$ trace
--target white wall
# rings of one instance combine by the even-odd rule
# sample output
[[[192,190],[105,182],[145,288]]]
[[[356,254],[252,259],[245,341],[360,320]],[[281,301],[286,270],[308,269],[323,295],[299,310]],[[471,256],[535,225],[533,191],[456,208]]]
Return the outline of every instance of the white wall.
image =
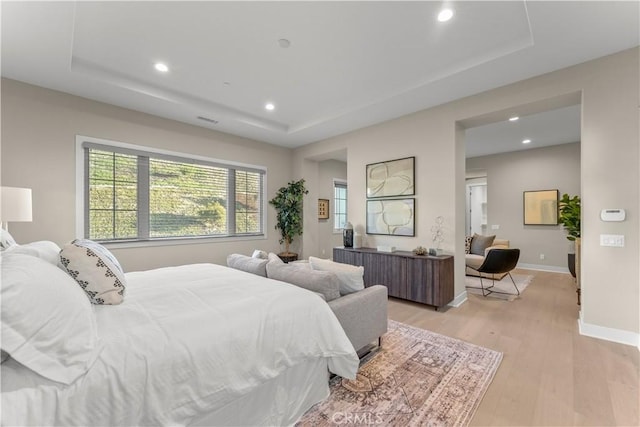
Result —
[[[2,79],[2,120],[1,175],[2,185],[33,188],[33,223],[11,223],[11,232],[18,241],[51,240],[61,245],[75,238],[75,138],[77,134],[221,159],[267,166],[267,201],[290,179],[291,150],[161,118],[10,80]],[[210,262],[225,264],[227,254],[235,252],[250,254],[256,248],[280,252],[279,235],[273,227],[275,223],[275,210],[267,204],[268,219],[265,229],[268,239],[250,241],[118,249],[112,250],[127,271],[198,262]]]
[[[568,271],[567,264],[568,241],[564,230],[561,225],[555,226],[541,226],[523,225],[523,191],[558,189],[561,194],[580,195],[580,143],[571,143],[562,145],[466,159],[467,170],[482,170],[487,172],[488,194],[487,229],[484,234],[493,235],[510,240],[510,245],[521,249],[520,263],[555,270]],[[499,225],[499,230],[490,229],[492,225]],[[541,260],[539,254],[544,254],[545,259]]]
[[[639,89],[639,48],[634,48],[620,53],[516,83],[296,149],[294,153],[294,175],[303,175],[305,159],[327,152],[348,149],[349,215],[354,225],[363,225],[365,221],[365,191],[364,172],[366,163],[408,156],[416,156],[416,196],[417,234],[415,238],[368,236],[369,246],[379,243],[390,244],[407,250],[430,241],[429,230],[436,215],[445,217],[445,249],[455,253],[455,289],[457,297],[464,293],[464,203],[465,169],[463,124],[468,126],[475,118],[498,113],[506,118],[513,107],[550,100],[566,94],[580,94],[582,99],[581,156],[581,193],[583,202],[582,313],[585,323],[638,334],[639,330],[639,223],[639,146],[640,133],[638,121]],[[619,223],[605,223],[599,220],[599,210],[609,207],[628,208],[627,220]],[[599,234],[622,234],[626,236],[626,246],[622,248],[600,247]]]

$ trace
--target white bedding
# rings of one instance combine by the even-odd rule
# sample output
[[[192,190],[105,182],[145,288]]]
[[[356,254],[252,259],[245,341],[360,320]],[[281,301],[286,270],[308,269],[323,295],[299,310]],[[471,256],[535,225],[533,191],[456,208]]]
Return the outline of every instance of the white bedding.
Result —
[[[119,306],[94,306],[100,343],[96,358],[90,370],[69,387],[43,378],[10,359],[2,365],[2,425],[186,425],[222,408],[280,375],[289,368],[320,359],[325,359],[330,370],[343,377],[354,378],[358,367],[358,359],[350,342],[327,304],[315,294],[291,285],[213,264],[198,264],[127,274],[127,291],[125,301]]]

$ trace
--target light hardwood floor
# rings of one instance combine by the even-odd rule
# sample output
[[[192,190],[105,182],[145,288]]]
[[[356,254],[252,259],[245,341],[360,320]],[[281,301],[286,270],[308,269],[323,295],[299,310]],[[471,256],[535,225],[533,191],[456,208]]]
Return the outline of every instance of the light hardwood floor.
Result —
[[[472,426],[554,426],[577,425],[602,426],[640,426],[639,413],[639,353],[637,348],[578,335],[578,309],[574,280],[567,274],[521,270],[516,273],[533,274],[535,278],[519,298],[511,302],[469,294],[468,301],[458,308],[445,308],[439,311],[417,304],[390,298],[388,318],[503,352],[503,360],[471,423]]]

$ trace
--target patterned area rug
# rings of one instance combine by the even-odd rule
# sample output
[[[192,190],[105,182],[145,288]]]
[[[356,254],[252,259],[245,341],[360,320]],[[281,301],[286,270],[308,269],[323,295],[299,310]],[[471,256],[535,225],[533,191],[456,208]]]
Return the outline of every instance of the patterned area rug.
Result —
[[[511,280],[507,274],[501,281],[496,280],[493,290],[498,292],[489,294],[487,297],[512,301],[518,297],[516,290]],[[465,283],[467,292],[475,294],[482,295],[481,285],[479,277],[471,276],[465,276]],[[533,275],[517,274],[512,273],[511,275],[521,294],[528,285],[530,284],[534,277]],[[493,284],[491,279],[483,279],[485,289]]]
[[[502,353],[389,320],[389,332],[382,337],[382,348],[361,365],[355,381],[335,377],[330,381],[331,393],[329,398],[310,409],[296,425],[301,426],[366,425],[399,426],[465,426],[469,424],[502,359]]]

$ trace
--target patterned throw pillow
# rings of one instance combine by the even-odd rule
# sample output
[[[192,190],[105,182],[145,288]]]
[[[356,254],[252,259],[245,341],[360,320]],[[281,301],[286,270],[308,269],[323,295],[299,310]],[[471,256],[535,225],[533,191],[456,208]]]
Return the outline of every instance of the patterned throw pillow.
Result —
[[[474,236],[466,236],[465,239],[465,254],[470,254],[471,244],[473,237]]]
[[[93,304],[102,305],[114,305],[119,304],[124,300],[125,284],[125,275],[115,256],[103,246],[90,240],[78,239],[64,246],[60,254],[61,264],[83,289]]]

